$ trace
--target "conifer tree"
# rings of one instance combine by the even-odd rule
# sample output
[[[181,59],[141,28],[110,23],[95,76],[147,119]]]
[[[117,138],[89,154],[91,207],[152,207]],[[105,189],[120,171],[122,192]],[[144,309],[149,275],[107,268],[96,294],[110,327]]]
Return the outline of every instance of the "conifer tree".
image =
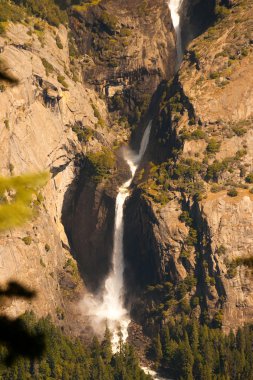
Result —
[[[104,338],[101,345],[102,356],[106,364],[109,364],[111,361],[113,353],[112,352],[111,335],[110,331],[107,326],[104,334]]]
[[[159,364],[163,356],[161,340],[159,332],[157,336],[154,340],[154,359],[157,364]]]

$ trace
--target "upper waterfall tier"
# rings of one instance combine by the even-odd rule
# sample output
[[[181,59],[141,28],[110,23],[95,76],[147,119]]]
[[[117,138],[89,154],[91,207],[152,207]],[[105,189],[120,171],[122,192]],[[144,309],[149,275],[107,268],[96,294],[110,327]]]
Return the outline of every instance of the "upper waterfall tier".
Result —
[[[169,0],[168,4],[170,9],[173,25],[175,30],[177,39],[176,43],[177,51],[177,61],[178,65],[179,65],[182,59],[183,55],[182,41],[181,34],[181,28],[180,23],[181,19],[180,16],[180,12],[183,1],[184,0]]]

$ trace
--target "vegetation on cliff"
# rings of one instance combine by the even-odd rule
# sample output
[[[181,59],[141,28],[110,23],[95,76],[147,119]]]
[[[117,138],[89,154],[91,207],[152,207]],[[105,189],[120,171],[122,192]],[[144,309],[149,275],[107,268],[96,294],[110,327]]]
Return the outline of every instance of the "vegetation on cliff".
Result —
[[[87,175],[91,177],[95,182],[99,182],[110,177],[112,175],[113,171],[115,168],[115,157],[113,152],[109,149],[105,147],[100,151],[98,152],[91,152],[87,154],[86,164],[84,170],[85,170]]]
[[[39,2],[35,0],[14,0],[10,1],[6,0],[1,0],[0,7],[0,23],[7,22],[19,22],[24,21],[26,16],[32,15],[40,18],[46,21],[51,25],[55,26],[59,26],[59,24],[66,24],[68,21],[68,16],[66,10],[74,4],[78,4],[81,2],[77,0],[44,0],[43,2]],[[2,29],[0,29],[0,32],[4,31],[4,25],[2,25]]]

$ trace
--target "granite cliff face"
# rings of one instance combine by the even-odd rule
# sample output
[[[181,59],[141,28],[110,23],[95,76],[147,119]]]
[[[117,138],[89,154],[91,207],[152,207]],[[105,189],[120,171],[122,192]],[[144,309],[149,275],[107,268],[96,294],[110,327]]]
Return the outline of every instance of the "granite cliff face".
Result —
[[[168,7],[164,2],[123,4],[115,10],[115,2],[111,1],[93,6],[86,11],[81,7],[73,7],[69,17],[73,35],[64,26],[54,27],[37,18],[29,16],[24,22],[5,25],[5,33],[0,35],[0,78],[1,174],[7,176],[29,172],[50,171],[51,179],[43,190],[37,203],[38,215],[23,227],[1,233],[1,274],[3,284],[11,279],[19,281],[39,292],[37,298],[30,304],[15,299],[2,305],[3,309],[12,316],[18,315],[28,309],[32,309],[40,316],[50,313],[55,321],[76,333],[80,333],[83,321],[78,305],[86,290],[79,274],[79,269],[89,288],[97,289],[110,268],[115,195],[116,186],[128,175],[128,168],[123,164],[119,153],[114,155],[120,145],[128,141],[130,134],[129,124],[137,124],[146,109],[153,92],[161,80],[170,77],[174,69],[175,55],[175,41]],[[103,178],[93,178],[95,161],[101,152],[110,156],[113,165]],[[135,115],[136,108],[134,103],[138,97],[140,109]],[[127,109],[121,107],[124,99],[128,99]],[[99,45],[109,43],[110,49]],[[79,265],[70,253],[69,245]],[[113,98],[115,91],[120,98]],[[152,22],[149,14],[152,10]]]
[[[219,21],[199,37],[192,41],[187,48],[180,70],[174,81],[165,85],[161,96],[160,109],[153,123],[153,143],[149,158],[153,163],[145,166],[136,189],[128,203],[126,211],[126,232],[125,239],[127,268],[125,277],[132,294],[140,284],[142,290],[148,285],[166,287],[168,282],[173,284],[175,291],[182,295],[175,304],[169,300],[167,305],[160,305],[165,320],[178,311],[187,309],[190,305],[194,314],[215,324],[222,319],[224,329],[228,331],[252,320],[253,305],[252,300],[252,225],[252,154],[251,150],[253,101],[252,64],[252,2],[237,1],[232,8],[219,15]],[[154,295],[148,291],[146,297],[147,309],[141,314],[137,312],[144,308],[136,300],[133,309],[133,314],[147,321],[145,326],[152,326],[160,302],[158,287]]]
[[[38,29],[38,19],[29,19],[29,26],[18,24],[9,24],[6,35],[0,37],[1,52],[0,56],[1,86],[0,100],[1,140],[1,173],[7,176],[30,172],[47,171],[51,172],[51,178],[41,195],[38,217],[21,228],[1,234],[1,277],[3,282],[11,279],[20,281],[28,286],[35,287],[39,297],[31,304],[15,300],[8,305],[4,305],[4,309],[14,315],[19,314],[30,307],[39,315],[51,314],[61,321],[64,317],[63,324],[73,327],[72,314],[80,315],[76,304],[85,290],[78,273],[77,267],[69,252],[68,243],[61,221],[62,208],[66,192],[76,175],[76,166],[84,152],[97,151],[106,145],[110,146],[116,138],[114,125],[109,130],[109,122],[106,104],[98,96],[95,91],[84,86],[81,80],[81,72],[78,61],[70,62],[67,32],[65,27],[54,28],[41,21]],[[125,139],[126,133],[117,131],[117,139]],[[91,136],[84,146],[83,136],[87,137],[87,133]],[[21,239],[28,236],[29,245]]]

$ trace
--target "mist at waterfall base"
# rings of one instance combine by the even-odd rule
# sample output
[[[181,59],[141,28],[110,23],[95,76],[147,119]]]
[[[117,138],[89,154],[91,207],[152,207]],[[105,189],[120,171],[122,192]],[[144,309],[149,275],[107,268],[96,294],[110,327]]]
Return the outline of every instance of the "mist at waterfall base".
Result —
[[[96,296],[92,295],[86,296],[81,305],[84,314],[88,316],[94,331],[97,335],[102,335],[106,326],[110,329],[112,336],[112,345],[114,353],[118,350],[120,341],[125,342],[128,336],[128,327],[130,320],[128,311],[124,305],[124,256],[123,245],[124,223],[124,205],[127,198],[130,194],[130,186],[148,145],[152,122],[150,122],[146,128],[142,138],[139,153],[134,152],[129,148],[124,148],[123,152],[123,156],[130,168],[131,176],[119,189],[117,194],[115,212],[114,233],[112,263],[112,269],[108,277],[105,282],[103,290]]]
[[[169,0],[168,3],[171,15],[173,26],[175,30],[176,34],[176,38],[177,58],[177,62],[178,66],[180,64],[183,57],[183,51],[181,34],[180,21],[180,12],[183,1],[184,0]]]

